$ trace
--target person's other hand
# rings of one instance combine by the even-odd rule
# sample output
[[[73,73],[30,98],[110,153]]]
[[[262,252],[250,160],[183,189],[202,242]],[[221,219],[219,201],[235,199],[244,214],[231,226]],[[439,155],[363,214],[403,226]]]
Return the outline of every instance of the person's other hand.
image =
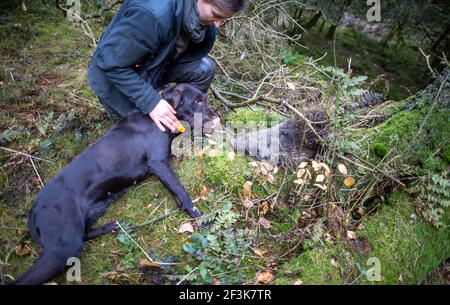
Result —
[[[172,131],[176,129],[179,123],[177,118],[175,117],[176,112],[170,104],[166,100],[162,99],[158,102],[156,107],[149,113],[150,118],[152,119],[160,130],[164,132],[165,130],[164,126],[168,128]]]

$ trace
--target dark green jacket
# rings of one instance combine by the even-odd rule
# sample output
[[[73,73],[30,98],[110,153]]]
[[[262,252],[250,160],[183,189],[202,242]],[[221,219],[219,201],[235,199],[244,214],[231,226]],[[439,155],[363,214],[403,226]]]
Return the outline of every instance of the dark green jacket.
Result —
[[[170,62],[173,55],[175,44],[179,36],[183,21],[184,0],[126,0],[122,5],[103,34],[91,62],[88,72],[88,78],[90,86],[101,100],[123,115],[137,108],[143,113],[148,113],[154,108],[161,98],[160,94],[155,89],[157,79],[162,72],[166,64]],[[215,40],[216,30],[214,26],[209,26],[204,39],[200,43],[196,44],[191,41],[186,50],[176,62],[189,62],[197,60],[207,55],[212,48]]]

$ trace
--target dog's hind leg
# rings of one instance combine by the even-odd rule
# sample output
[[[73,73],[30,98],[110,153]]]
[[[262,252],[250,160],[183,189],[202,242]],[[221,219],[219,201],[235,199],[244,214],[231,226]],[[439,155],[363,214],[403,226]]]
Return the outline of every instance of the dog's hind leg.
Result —
[[[64,269],[67,263],[67,260],[72,257],[78,257],[81,251],[83,242],[80,238],[73,238],[69,244],[61,243],[44,249],[42,254],[30,269],[29,269],[11,284],[20,285],[36,285],[45,283],[59,272]]]

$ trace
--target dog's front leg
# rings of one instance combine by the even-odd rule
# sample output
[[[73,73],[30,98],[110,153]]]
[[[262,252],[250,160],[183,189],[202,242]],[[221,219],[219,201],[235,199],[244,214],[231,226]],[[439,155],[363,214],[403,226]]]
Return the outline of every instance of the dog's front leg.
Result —
[[[152,161],[148,166],[153,174],[159,178],[159,179],[168,189],[174,196],[177,203],[180,209],[188,214],[192,218],[197,218],[201,216],[201,214],[196,208],[193,204],[191,198],[177,178],[170,165],[168,161]]]

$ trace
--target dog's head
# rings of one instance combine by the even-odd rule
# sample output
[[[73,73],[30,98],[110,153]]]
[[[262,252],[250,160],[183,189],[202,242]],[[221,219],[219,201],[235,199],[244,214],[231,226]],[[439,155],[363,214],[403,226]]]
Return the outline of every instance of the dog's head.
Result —
[[[193,129],[194,127],[194,117],[201,118],[201,122],[202,126],[208,125],[209,128],[213,129],[218,126],[220,122],[220,118],[208,107],[206,95],[195,87],[189,84],[181,83],[165,91],[162,98],[166,99],[176,111],[176,115],[179,120],[182,121],[188,122]]]

